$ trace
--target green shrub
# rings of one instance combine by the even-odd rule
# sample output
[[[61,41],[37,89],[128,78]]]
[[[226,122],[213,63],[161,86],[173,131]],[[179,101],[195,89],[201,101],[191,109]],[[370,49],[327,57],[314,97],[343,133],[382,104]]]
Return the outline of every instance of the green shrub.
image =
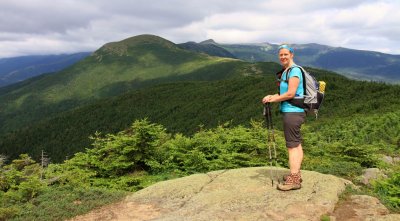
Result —
[[[67,161],[63,164],[50,164],[46,170],[45,175],[47,182],[51,185],[66,185],[76,187],[90,187],[93,179],[95,178],[97,173],[93,170],[84,164],[85,163],[80,164],[77,162],[83,162],[82,160],[88,155],[85,153],[77,153],[74,158]]]
[[[394,172],[390,178],[378,180],[374,182],[373,183],[374,190],[378,195],[384,202],[385,204],[389,206],[393,209],[399,211],[400,211],[400,173],[396,172]]]
[[[89,161],[85,161],[90,167],[95,168],[97,175],[106,177],[108,176],[117,177],[136,170],[154,171],[158,171],[162,169],[160,161],[162,156],[162,150],[158,149],[168,138],[164,128],[160,125],[150,123],[147,119],[135,121],[130,128],[115,135],[109,134],[104,137],[96,136],[92,138],[94,140],[93,144],[94,148],[87,151]]]
[[[362,167],[359,163],[355,162],[350,162],[343,159],[337,158],[323,157],[317,158],[306,156],[305,157],[303,165],[303,169],[316,171],[321,173],[330,174],[351,179],[361,174],[362,171]]]
[[[41,170],[40,166],[34,161],[26,154],[21,154],[19,158],[12,161],[11,164],[4,166],[4,168],[0,174],[0,191],[3,193],[0,202],[11,204],[15,202],[26,202],[37,196],[40,192],[44,190],[47,186],[45,182],[41,180],[40,176]]]
[[[20,211],[17,215],[13,217],[13,220],[39,220],[43,221],[52,220],[64,220],[82,214],[86,213],[93,209],[119,200],[126,195],[126,192],[100,188],[83,188],[68,186],[56,187],[58,186],[53,186],[39,195],[28,203],[22,204],[19,205]]]
[[[189,138],[179,134],[167,141],[164,145],[165,152],[168,153],[165,163],[167,170],[181,170],[187,173],[206,172],[214,170],[226,169],[253,166],[264,166],[268,160],[268,150],[266,138],[267,136],[267,130],[263,127],[261,122],[251,122],[252,127],[248,128],[241,126],[232,127],[227,123],[214,129],[204,130],[199,131]],[[278,160],[281,165],[285,165],[287,160],[287,151],[283,144],[283,139],[278,137],[280,135],[275,135],[277,138],[277,146]]]
[[[18,207],[14,206],[10,207],[8,207],[4,208],[0,207],[0,220],[7,220],[11,218],[17,216],[20,211],[20,209]]]

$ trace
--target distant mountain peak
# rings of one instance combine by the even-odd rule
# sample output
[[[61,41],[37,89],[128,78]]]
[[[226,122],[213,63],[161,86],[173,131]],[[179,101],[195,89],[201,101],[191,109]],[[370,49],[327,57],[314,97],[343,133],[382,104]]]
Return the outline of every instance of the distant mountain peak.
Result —
[[[212,44],[217,45],[217,44],[213,39],[210,39],[203,41],[198,44]]]
[[[211,39],[198,43],[191,41],[185,43],[179,44],[178,45],[180,48],[198,53],[204,53],[212,56],[216,56],[236,59],[236,58],[233,54],[226,50],[216,43]]]
[[[139,35],[128,38],[118,42],[112,42],[115,43],[120,43],[130,45],[135,45],[145,43],[158,43],[175,45],[174,43],[168,40],[156,35],[146,34],[141,34],[143,35]],[[110,44],[112,44],[111,42]]]
[[[108,54],[106,55],[124,56],[128,56],[130,48],[139,47],[145,45],[155,45],[166,48],[178,48],[174,43],[161,37],[154,35],[148,34],[139,35],[135,36],[116,42],[111,42],[104,45],[99,49],[92,54],[100,60],[101,60],[102,55]]]

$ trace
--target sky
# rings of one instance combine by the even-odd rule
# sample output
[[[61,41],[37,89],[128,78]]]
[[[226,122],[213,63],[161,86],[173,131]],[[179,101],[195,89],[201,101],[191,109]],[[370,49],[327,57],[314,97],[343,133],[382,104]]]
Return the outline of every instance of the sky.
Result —
[[[238,0],[18,0],[4,1],[0,2],[0,58],[30,55],[71,53],[96,50],[106,43],[118,41],[141,34],[154,34],[176,43],[192,41],[199,42],[208,39],[212,39],[219,43],[290,43],[295,44],[316,43],[330,46],[383,52],[393,54],[400,54],[400,0]]]

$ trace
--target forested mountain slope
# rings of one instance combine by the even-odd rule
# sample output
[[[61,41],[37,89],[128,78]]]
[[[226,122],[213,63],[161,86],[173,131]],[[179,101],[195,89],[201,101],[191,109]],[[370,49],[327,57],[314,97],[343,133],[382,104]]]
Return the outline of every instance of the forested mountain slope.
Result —
[[[114,96],[130,90],[166,82],[185,80],[214,80],[236,75],[237,65],[241,66],[244,62],[232,59],[215,57],[189,51],[180,48],[170,41],[151,35],[142,35],[126,39],[120,42],[108,43],[88,57],[74,65],[56,74],[43,76],[20,83],[0,90],[0,132],[11,131],[38,120],[55,115],[59,113],[102,98]]]
[[[233,125],[249,125],[250,119],[263,120],[261,99],[264,95],[277,92],[273,71],[280,67],[275,63],[258,63],[249,65],[248,70],[259,70],[260,72],[247,72],[248,76],[238,76],[233,78],[210,82],[204,81],[181,82],[158,85],[133,91],[116,97],[104,99],[92,104],[60,114],[56,117],[8,134],[0,139],[0,147],[9,155],[15,156],[20,153],[26,152],[38,157],[42,149],[52,155],[53,160],[62,160],[74,153],[90,147],[91,141],[87,138],[97,131],[104,133],[113,133],[127,128],[133,120],[145,118],[164,125],[169,132],[188,134],[192,134],[202,128],[212,128],[229,121]],[[337,121],[346,121],[379,114],[391,113],[400,107],[400,103],[396,95],[400,93],[400,86],[350,80],[330,72],[314,69],[309,69],[320,79],[328,83],[326,97],[317,121],[311,115],[307,123],[316,128],[320,125],[335,125]],[[274,118],[277,128],[281,128],[278,104],[274,106]],[[397,139],[395,134],[393,140]]]

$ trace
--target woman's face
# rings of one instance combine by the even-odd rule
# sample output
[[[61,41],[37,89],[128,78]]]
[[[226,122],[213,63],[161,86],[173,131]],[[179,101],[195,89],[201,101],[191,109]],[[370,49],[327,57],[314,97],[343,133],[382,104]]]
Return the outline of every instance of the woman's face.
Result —
[[[284,67],[288,67],[290,63],[293,59],[293,55],[288,49],[284,48],[283,48],[279,50],[279,58],[280,62]]]

